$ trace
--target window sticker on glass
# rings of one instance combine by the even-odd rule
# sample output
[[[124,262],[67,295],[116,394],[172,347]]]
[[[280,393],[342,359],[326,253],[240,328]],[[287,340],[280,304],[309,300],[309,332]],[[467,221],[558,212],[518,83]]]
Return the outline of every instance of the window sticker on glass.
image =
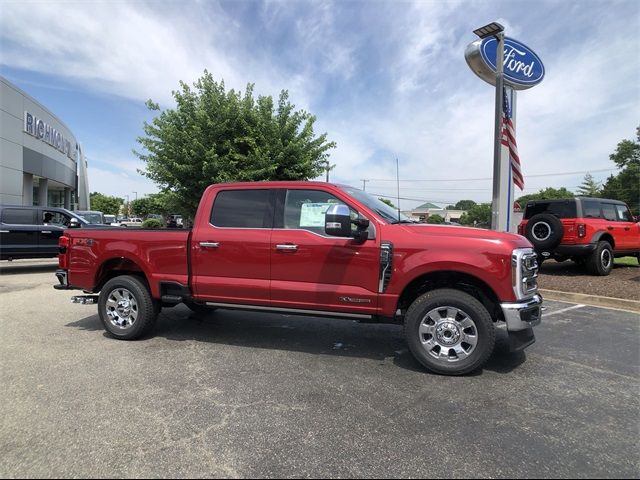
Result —
[[[299,227],[324,227],[325,213],[327,210],[333,203],[304,203],[301,207]]]

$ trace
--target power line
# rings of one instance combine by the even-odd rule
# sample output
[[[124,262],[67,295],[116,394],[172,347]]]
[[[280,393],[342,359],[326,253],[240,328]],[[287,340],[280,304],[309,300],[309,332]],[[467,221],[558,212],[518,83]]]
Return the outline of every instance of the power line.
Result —
[[[616,171],[618,168],[609,168],[607,169],[602,169],[578,171],[537,174],[526,175],[525,178],[534,178],[556,176],[564,176],[581,174],[607,172]],[[467,178],[445,179],[402,179],[401,182],[445,182],[454,181],[458,182],[467,181],[482,181],[493,180],[493,177],[485,177],[481,178]],[[397,179],[369,179],[366,181],[383,182],[395,182]]]

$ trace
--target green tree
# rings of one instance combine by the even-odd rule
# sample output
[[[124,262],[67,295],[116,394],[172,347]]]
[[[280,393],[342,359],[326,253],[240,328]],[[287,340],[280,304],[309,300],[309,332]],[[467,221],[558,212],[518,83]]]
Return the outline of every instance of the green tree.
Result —
[[[577,195],[591,197],[599,197],[602,186],[601,183],[595,181],[593,177],[590,173],[587,173],[584,178],[583,182],[576,192]]]
[[[315,117],[309,113],[295,108],[290,102],[287,91],[282,91],[276,104],[271,96],[253,96],[253,84],[247,84],[245,92],[226,91],[224,82],[216,82],[207,70],[191,87],[181,81],[179,90],[173,92],[176,108],[161,111],[158,105],[149,100],[146,105],[150,110],[159,112],[153,120],[144,124],[145,135],[137,139],[144,151],[135,153],[147,165],[141,173],[156,182],[163,191],[175,194],[177,212],[192,218],[204,189],[212,183],[235,181],[302,180],[313,178],[325,171],[329,151],[336,143],[327,141],[327,134],[315,135],[314,130]]]
[[[614,153],[610,155],[610,159],[622,170],[616,175],[611,175],[604,184],[601,194],[602,197],[624,201],[630,208],[634,215],[640,215],[640,126],[636,131],[637,137],[636,141],[628,140],[624,140],[619,143]]]
[[[379,197],[379,200],[386,204],[395,209],[397,209],[397,208],[390,200],[385,198]]]
[[[445,221],[444,217],[438,214],[429,215],[427,219],[427,223],[430,224],[443,224]]]
[[[564,199],[571,198],[575,197],[575,194],[564,187],[557,189],[552,187],[548,187],[544,189],[542,189],[537,193],[525,195],[517,199],[517,202],[524,208],[526,204],[529,200],[559,199]]]
[[[483,227],[489,227],[491,220],[491,204],[476,204],[470,208],[467,212],[462,215],[460,219],[460,223],[464,225]]]
[[[96,211],[100,211],[104,214],[117,215],[124,201],[124,199],[118,197],[105,195],[98,192],[91,192],[90,195],[90,203],[91,209]]]
[[[460,200],[455,204],[454,209],[457,210],[469,210],[476,205],[478,204],[472,200]]]

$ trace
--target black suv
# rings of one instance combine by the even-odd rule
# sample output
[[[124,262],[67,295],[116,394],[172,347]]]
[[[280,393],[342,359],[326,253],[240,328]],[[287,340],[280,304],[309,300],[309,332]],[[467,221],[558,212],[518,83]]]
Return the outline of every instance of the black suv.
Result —
[[[85,220],[72,212],[62,208],[49,207],[0,205],[0,260],[9,260],[25,258],[50,258],[58,255],[58,239],[66,228],[73,227],[85,228],[98,227],[98,225],[91,225]]]
[[[572,199],[550,200],[536,200],[528,202],[525,209],[523,220],[519,226],[519,233],[531,241],[538,255],[539,263],[550,257],[560,262],[570,259],[579,264],[585,264],[592,274],[599,275],[608,275],[612,270],[614,257],[633,256],[640,258],[640,225],[624,202],[608,199],[577,197]]]

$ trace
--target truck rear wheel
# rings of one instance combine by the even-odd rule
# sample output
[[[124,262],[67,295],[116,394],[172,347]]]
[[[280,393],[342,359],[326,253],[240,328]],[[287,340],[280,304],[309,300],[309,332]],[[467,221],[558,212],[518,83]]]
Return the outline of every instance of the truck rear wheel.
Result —
[[[487,309],[474,297],[464,292],[453,289],[437,289],[421,296],[414,301],[408,310],[405,319],[405,337],[410,350],[414,356],[424,367],[433,372],[446,375],[462,375],[473,371],[484,365],[493,351],[495,343],[495,327]]]
[[[606,276],[610,274],[613,269],[614,259],[613,249],[608,241],[599,241],[595,250],[588,259],[587,264],[588,271],[593,275],[602,276]]]
[[[127,275],[123,275],[111,279],[105,284],[100,293],[98,303],[99,316],[106,331],[115,338],[125,340],[134,340],[150,332],[154,325],[159,311],[158,302],[153,299],[147,285],[138,277]]]

